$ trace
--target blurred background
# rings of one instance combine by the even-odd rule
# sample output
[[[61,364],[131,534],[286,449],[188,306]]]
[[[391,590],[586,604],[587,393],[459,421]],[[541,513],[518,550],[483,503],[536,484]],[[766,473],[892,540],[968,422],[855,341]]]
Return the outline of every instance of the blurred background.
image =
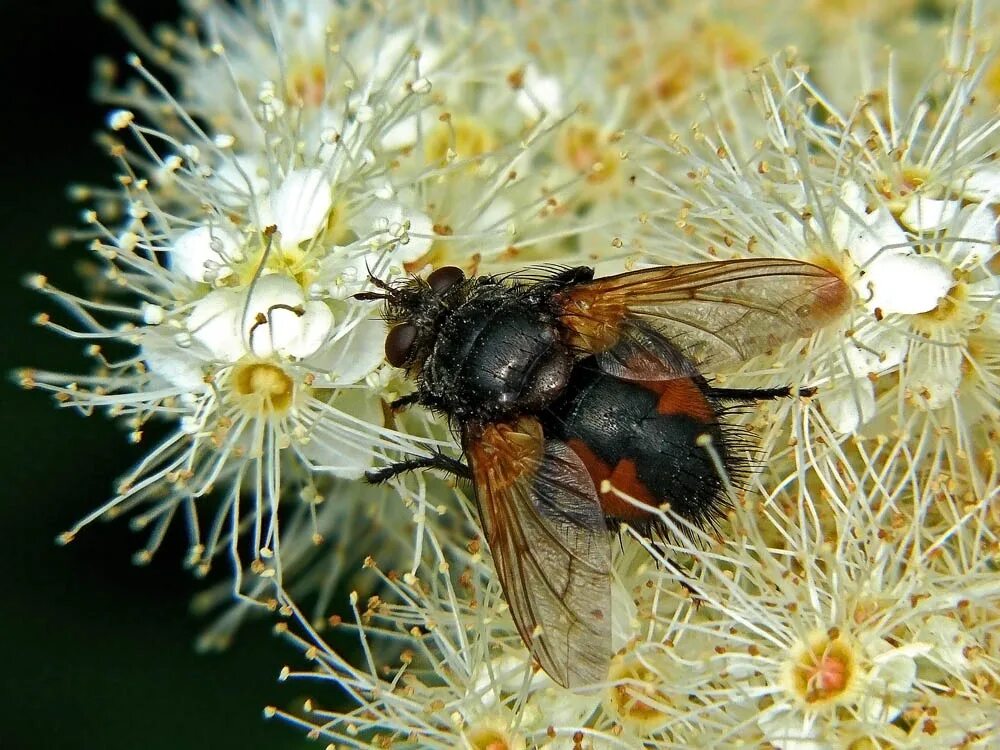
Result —
[[[151,750],[184,748],[280,750],[320,746],[303,739],[301,730],[261,716],[264,705],[301,706],[298,686],[276,682],[281,665],[297,663],[298,652],[274,636],[265,620],[245,629],[230,650],[221,654],[197,655],[192,644],[206,623],[188,612],[191,597],[206,586],[181,570],[184,546],[181,534],[172,534],[151,567],[135,567],[130,559],[144,539],[129,530],[127,520],[91,525],[68,547],[56,547],[55,536],[107,498],[117,476],[140,455],[117,427],[98,414],[88,418],[57,408],[45,393],[21,391],[10,376],[2,384],[2,459],[7,488],[0,503],[0,524],[8,573],[0,626],[3,678],[0,682],[0,747],[11,750],[69,747],[85,750]],[[76,226],[81,208],[66,197],[69,183],[109,184],[115,168],[94,141],[108,107],[91,102],[92,63],[99,54],[121,60],[130,49],[118,30],[101,20],[89,0],[13,2],[1,0],[0,9],[5,20],[4,61],[3,174],[0,225],[3,229],[1,318],[6,325],[0,367],[4,374],[24,365],[77,372],[86,366],[81,346],[31,325],[31,317],[51,304],[22,285],[30,272],[44,272],[57,286],[79,291],[73,266],[86,256],[80,243],[58,250],[48,240],[54,226]],[[126,2],[146,28],[179,15],[176,3]]]

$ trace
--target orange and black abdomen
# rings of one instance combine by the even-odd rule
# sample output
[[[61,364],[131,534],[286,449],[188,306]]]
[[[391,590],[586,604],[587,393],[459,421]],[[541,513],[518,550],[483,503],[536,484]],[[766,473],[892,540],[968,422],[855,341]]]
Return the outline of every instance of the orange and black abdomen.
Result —
[[[719,405],[712,399],[708,385],[699,377],[676,377],[655,381],[624,380],[602,372],[593,356],[578,363],[561,398],[554,402],[543,418],[546,436],[563,440],[579,455],[591,476],[611,529],[623,520],[643,531],[658,524],[651,510],[665,504],[692,523],[702,527],[723,514],[727,504],[724,483],[710,452],[705,448],[706,436],[727,471],[733,470],[724,427],[718,420]],[[622,494],[639,501],[637,506]]]

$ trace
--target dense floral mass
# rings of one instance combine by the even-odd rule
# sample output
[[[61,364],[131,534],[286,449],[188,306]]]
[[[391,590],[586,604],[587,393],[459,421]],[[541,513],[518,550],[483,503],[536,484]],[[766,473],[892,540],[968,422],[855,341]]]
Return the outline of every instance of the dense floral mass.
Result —
[[[42,326],[82,342],[92,364],[81,372],[22,371],[21,381],[84,413],[105,412],[148,450],[104,504],[59,537],[67,543],[97,517],[125,515],[149,536],[137,559],[148,561],[173,523],[186,528],[195,572],[226,560],[232,577],[198,598],[198,608],[223,607],[201,645],[224,646],[248,612],[279,608],[288,638],[301,647],[310,669],[286,671],[314,696],[306,705],[268,709],[336,747],[601,748],[772,747],[784,750],[992,747],[1000,740],[1000,513],[1000,260],[1000,11],[990,3],[708,2],[684,7],[647,0],[508,2],[189,1],[186,22],[148,38],[115,2],[101,8],[127,31],[137,50],[124,72],[105,66],[97,90],[109,106],[107,147],[116,164],[114,188],[79,188],[84,224],[57,237],[86,244],[100,271],[86,296],[62,291],[37,274],[30,282],[60,310],[39,315]],[[602,275],[640,267],[753,257],[805,260],[837,274],[852,290],[851,308],[830,327],[709,378],[726,387],[802,387],[801,395],[734,414],[756,437],[755,476],[730,488],[729,516],[708,534],[659,509],[668,538],[651,540],[625,525],[613,559],[613,659],[605,680],[569,692],[534,665],[511,619],[469,492],[429,472],[404,475],[376,488],[363,482],[365,472],[405,457],[458,452],[445,421],[422,410],[389,408],[414,385],[384,360],[385,325],[378,306],[353,296],[373,286],[455,264],[470,274],[505,273],[533,265],[592,265]],[[358,642],[347,657],[323,639],[330,633]]]

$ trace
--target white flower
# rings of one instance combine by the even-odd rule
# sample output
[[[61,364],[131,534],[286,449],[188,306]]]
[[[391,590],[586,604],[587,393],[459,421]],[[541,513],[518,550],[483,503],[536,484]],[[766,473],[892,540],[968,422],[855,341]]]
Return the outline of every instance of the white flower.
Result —
[[[327,2],[259,4],[192,3],[187,21],[169,35],[173,92],[134,54],[128,60],[136,84],[102,93],[119,106],[109,118],[123,175],[118,195],[102,194],[101,210],[87,213],[87,233],[109,288],[126,293],[115,303],[72,297],[38,279],[37,287],[69,308],[79,331],[41,318],[56,330],[94,342],[95,374],[25,372],[23,380],[87,412],[101,406],[127,421],[134,442],[146,439],[143,426],[151,418],[168,425],[166,437],[126,476],[110,502],[66,533],[67,540],[99,514],[135,511],[135,526],[151,528],[150,542],[139,558],[148,560],[172,520],[182,516],[191,536],[189,562],[203,573],[223,551],[235,564],[234,587],[264,597],[262,582],[284,582],[284,561],[304,556],[281,549],[281,521],[302,508],[298,490],[317,481],[358,481],[367,468],[450,444],[444,425],[422,413],[390,416],[383,405],[409,392],[413,385],[383,364],[385,330],[377,306],[351,297],[370,287],[369,273],[385,281],[443,263],[521,266],[532,260],[578,254],[577,237],[594,229],[565,207],[579,184],[551,177],[552,151],[562,121],[531,122],[518,110],[509,67],[496,65],[512,42],[503,27],[470,23],[478,12],[395,3],[373,24],[372,8]],[[361,508],[338,528],[345,538],[372,521]],[[125,355],[110,364],[96,342]],[[409,498],[405,481],[395,489]]]
[[[122,480],[114,498],[63,535],[67,541],[98,515],[139,509],[133,525],[151,528],[150,543],[138,557],[145,562],[160,543],[171,520],[183,515],[191,533],[189,563],[203,573],[223,550],[236,565],[234,587],[263,597],[262,583],[281,582],[283,571],[279,515],[288,516],[300,503],[287,489],[320,477],[357,481],[375,460],[423,450],[437,439],[410,437],[384,425],[383,400],[397,396],[400,385],[381,373],[385,330],[372,305],[326,294],[322,280],[369,266],[377,270],[388,247],[363,245],[342,218],[362,215],[373,199],[372,174],[385,181],[388,164],[352,160],[393,124],[396,110],[412,113],[421,95],[405,89],[388,101],[381,117],[362,124],[356,112],[352,140],[342,136],[329,150],[294,112],[270,99],[253,128],[240,130],[243,137],[202,131],[135,58],[132,66],[152,84],[143,103],[160,117],[165,103],[187,128],[166,133],[123,110],[111,117],[112,127],[133,136],[144,156],[122,149],[123,172],[156,171],[157,180],[122,181],[120,226],[106,226],[96,211],[87,215],[105,275],[137,301],[108,305],[70,296],[37,279],[37,287],[69,307],[83,331],[60,330],[132,352],[94,376],[40,372],[25,373],[25,384],[53,391],[85,411],[101,406],[128,420],[134,441],[142,441],[145,421],[161,417],[174,429]],[[412,232],[431,233],[420,212],[394,206]],[[369,82],[368,96],[377,104],[381,88],[405,74],[402,65],[384,82]],[[224,24],[237,20],[221,7],[212,7]],[[405,244],[411,237],[405,231],[392,237],[392,246]],[[337,239],[351,243],[352,253],[338,252]],[[230,104],[221,85],[215,107]],[[367,525],[360,512],[343,516]],[[350,522],[341,524],[338,532],[350,535]]]
[[[165,35],[174,94],[132,57],[141,84],[105,92],[119,106],[108,122],[132,147],[119,147],[121,191],[85,217],[104,288],[83,299],[33,281],[77,319],[72,328],[43,315],[38,322],[89,344],[89,373],[25,372],[22,380],[87,413],[103,406],[140,443],[151,419],[166,425],[165,437],[126,475],[110,501],[63,537],[101,515],[132,512],[135,526],[151,528],[145,562],[178,517],[191,534],[188,562],[202,573],[223,553],[234,563],[233,578],[198,599],[202,611],[242,594],[206,634],[202,646],[226,643],[254,599],[295,618],[310,671],[282,677],[308,679],[316,696],[293,721],[336,746],[389,745],[426,748],[650,748],[772,746],[786,750],[899,746],[935,748],[996,741],[996,569],[1000,291],[996,270],[1000,183],[994,152],[1000,121],[983,106],[986,74],[975,8],[958,14],[940,76],[913,93],[910,64],[893,84],[842,106],[848,84],[826,91],[793,59],[758,66],[745,87],[726,89],[731,73],[757,64],[762,52],[797,40],[829,81],[834,45],[849,54],[869,40],[843,34],[859,20],[885,26],[899,13],[779,1],[774,23],[751,25],[756,10],[725,2],[687,8],[631,2],[373,4],[277,0],[257,3],[192,2],[188,21]],[[659,510],[670,531],[655,546],[630,529],[616,551],[608,679],[567,693],[533,664],[512,622],[469,501],[439,477],[414,473],[375,489],[358,481],[370,466],[453,447],[446,422],[415,409],[395,415],[385,406],[414,386],[382,364],[385,329],[374,306],[352,298],[372,284],[448,263],[485,273],[559,261],[619,268],[746,256],[792,257],[822,264],[848,282],[857,296],[841,321],[747,364],[738,375],[705,372],[709,386],[815,386],[817,394],[746,410],[762,445],[737,445],[761,470],[733,493],[730,514],[708,533],[695,534]],[[352,622],[325,614],[342,582],[371,553],[347,603]],[[688,125],[691,108],[707,85],[712,126]],[[325,642],[321,624],[357,641],[357,659]],[[316,600],[308,616],[294,602]]]

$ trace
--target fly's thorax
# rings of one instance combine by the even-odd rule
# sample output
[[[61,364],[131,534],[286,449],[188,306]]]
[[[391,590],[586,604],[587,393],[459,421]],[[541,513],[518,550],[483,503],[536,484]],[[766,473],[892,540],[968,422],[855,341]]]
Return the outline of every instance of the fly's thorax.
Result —
[[[504,299],[485,295],[474,296],[442,319],[431,351],[423,368],[421,386],[422,401],[458,419],[484,419],[489,421],[544,408],[560,395],[570,377],[574,358],[564,343],[557,319],[547,310],[524,297],[508,296]]]

